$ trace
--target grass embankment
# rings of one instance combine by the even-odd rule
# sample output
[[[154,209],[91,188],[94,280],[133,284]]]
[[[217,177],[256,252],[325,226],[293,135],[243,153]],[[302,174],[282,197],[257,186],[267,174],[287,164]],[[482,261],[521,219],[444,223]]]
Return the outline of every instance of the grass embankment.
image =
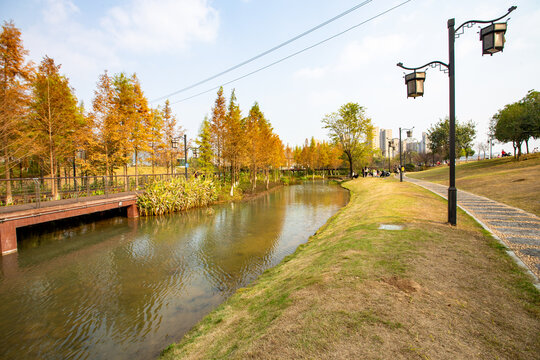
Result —
[[[228,358],[238,359],[355,358],[479,358],[534,359],[540,352],[540,295],[527,276],[506,254],[503,248],[480,228],[471,218],[459,211],[457,229],[446,224],[446,202],[425,190],[408,183],[400,183],[393,179],[359,179],[344,185],[351,190],[351,202],[292,255],[287,257],[277,266],[264,272],[252,285],[241,289],[196,325],[178,344],[172,345],[162,354],[165,359],[193,359]],[[405,224],[403,231],[378,230],[380,223]]]
[[[456,184],[457,188],[501,202],[528,211],[540,217],[540,154],[531,154],[522,157],[519,162],[510,157],[478,161],[462,164],[456,166]],[[444,166],[416,173],[407,173],[410,177],[448,185],[449,170],[448,166]]]

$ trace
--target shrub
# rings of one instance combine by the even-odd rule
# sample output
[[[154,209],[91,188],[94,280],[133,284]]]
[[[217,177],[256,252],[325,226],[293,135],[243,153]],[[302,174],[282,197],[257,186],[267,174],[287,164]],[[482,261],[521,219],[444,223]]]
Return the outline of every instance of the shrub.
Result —
[[[406,173],[407,172],[411,172],[415,171],[415,165],[411,163],[409,163],[404,165]]]
[[[182,178],[175,178],[166,180],[159,180],[151,183],[146,186],[143,192],[138,194],[137,205],[140,211],[141,215],[160,215],[185,210],[196,207],[200,207],[208,205],[217,200],[218,191],[213,181],[209,179],[193,178],[186,181]]]

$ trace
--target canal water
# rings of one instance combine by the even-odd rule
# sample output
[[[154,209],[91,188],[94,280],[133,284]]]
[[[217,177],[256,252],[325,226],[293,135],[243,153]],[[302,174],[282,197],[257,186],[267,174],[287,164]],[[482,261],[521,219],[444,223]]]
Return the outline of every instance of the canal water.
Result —
[[[277,264],[306,240],[348,201],[348,193],[340,187],[319,182],[308,182],[302,185],[284,187],[249,202],[224,204],[167,216],[133,219],[117,216],[38,234],[28,234],[19,241],[19,254],[2,257],[0,261],[0,359],[147,359],[157,357],[162,349],[176,341],[205,315],[228,297],[238,288],[247,285],[265,270]]]

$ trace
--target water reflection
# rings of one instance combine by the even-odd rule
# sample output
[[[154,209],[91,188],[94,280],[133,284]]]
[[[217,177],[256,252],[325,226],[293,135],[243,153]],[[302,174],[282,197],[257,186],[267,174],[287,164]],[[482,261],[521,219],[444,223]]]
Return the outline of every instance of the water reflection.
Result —
[[[203,316],[238,288],[247,284],[263,271],[277,263],[304,241],[347,201],[349,195],[339,187],[308,183],[304,185],[287,187],[250,202],[215,206],[213,214],[200,210],[158,218],[129,219],[116,217],[57,231],[46,235],[29,237],[19,244],[20,252],[0,259],[0,328],[4,346],[0,347],[0,358],[75,358],[79,359],[140,358],[156,357],[161,349],[176,340]]]

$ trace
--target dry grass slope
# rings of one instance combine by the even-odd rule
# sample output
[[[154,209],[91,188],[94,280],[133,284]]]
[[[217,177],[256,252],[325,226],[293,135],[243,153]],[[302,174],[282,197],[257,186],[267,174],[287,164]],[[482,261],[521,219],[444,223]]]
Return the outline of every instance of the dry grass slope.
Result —
[[[521,161],[516,161],[512,158],[504,158],[471,162],[456,166],[456,184],[458,188],[479,195],[516,207],[540,216],[540,154],[531,154],[523,157]],[[438,167],[438,168],[406,175],[415,178],[448,185],[448,167]]]
[[[162,353],[164,359],[311,359],[315,358],[332,359],[463,359],[468,358],[537,359],[540,352],[540,295],[525,273],[511,261],[502,248],[469,217],[459,211],[458,228],[446,225],[446,203],[434,195],[409,183],[399,183],[392,179],[360,179],[344,185],[352,192],[351,202],[294,253],[278,266],[267,271],[251,286],[241,289],[227,301],[207,316],[178,343],[171,346]],[[379,223],[406,224],[403,231],[378,230]]]

